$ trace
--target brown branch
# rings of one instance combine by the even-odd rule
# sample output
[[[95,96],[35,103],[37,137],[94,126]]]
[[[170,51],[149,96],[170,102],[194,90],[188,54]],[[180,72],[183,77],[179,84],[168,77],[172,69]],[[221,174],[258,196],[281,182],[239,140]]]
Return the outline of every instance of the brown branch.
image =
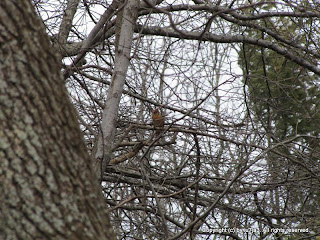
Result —
[[[116,158],[110,160],[109,165],[115,165],[125,161],[128,159],[133,157],[137,155],[139,151],[144,145],[144,143],[142,142],[138,142],[140,143],[137,143],[131,151]]]

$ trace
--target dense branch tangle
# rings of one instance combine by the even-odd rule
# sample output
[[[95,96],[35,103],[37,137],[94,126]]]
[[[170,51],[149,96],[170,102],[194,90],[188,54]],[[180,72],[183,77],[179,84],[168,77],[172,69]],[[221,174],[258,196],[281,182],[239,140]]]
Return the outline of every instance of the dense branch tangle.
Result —
[[[134,236],[138,239],[163,239],[166,234],[173,238],[185,230],[183,237],[193,239],[208,235],[214,238],[213,228],[230,227],[263,229],[267,227],[290,228],[297,226],[315,231],[320,208],[314,197],[319,188],[319,162],[313,158],[320,151],[310,144],[319,141],[318,136],[307,135],[294,135],[284,139],[277,138],[255,118],[250,106],[246,106],[243,73],[250,79],[250,72],[242,73],[237,62],[241,44],[275,52],[276,59],[281,56],[297,64],[302,72],[311,76],[320,75],[319,63],[319,8],[315,1],[294,2],[290,1],[186,1],[175,1],[171,3],[147,0],[141,1],[135,26],[129,67],[120,103],[112,157],[114,166],[108,168],[103,177],[104,193],[119,234],[124,238]],[[65,62],[64,70],[70,95],[78,111],[82,128],[90,151],[95,146],[101,127],[102,110],[105,105],[115,66],[115,47],[116,17],[126,2],[110,1],[92,2],[88,0],[79,3],[68,39],[63,28],[55,29],[56,22],[69,22],[60,20],[61,9],[56,9],[55,14],[46,16],[45,11],[49,14],[49,8],[39,0],[36,5],[55,44],[60,44],[61,52]],[[165,116],[165,126],[169,128],[155,141],[150,114],[155,107],[160,108]],[[280,166],[277,172],[268,159],[272,156]],[[210,214],[197,219],[218,199]],[[222,233],[242,240],[246,237],[240,234]],[[251,239],[263,238],[259,233],[252,233]],[[95,28],[85,26],[86,22],[94,22]],[[188,224],[199,219],[194,225]],[[301,236],[316,234],[311,232]],[[101,11],[105,14],[100,18]]]

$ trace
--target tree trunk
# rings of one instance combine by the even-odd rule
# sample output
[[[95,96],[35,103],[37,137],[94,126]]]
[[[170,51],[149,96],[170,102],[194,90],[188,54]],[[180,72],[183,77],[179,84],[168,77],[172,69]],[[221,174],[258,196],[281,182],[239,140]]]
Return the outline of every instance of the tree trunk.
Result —
[[[69,100],[60,71],[60,67],[45,32],[43,25],[36,15],[29,0],[0,0],[0,160],[0,239],[115,239],[108,217],[104,211],[105,207],[101,193],[93,175],[92,166],[77,121],[76,114]]]
[[[129,64],[131,47],[135,24],[139,7],[139,0],[134,0],[130,1],[127,1],[123,10],[118,13],[117,26],[119,26],[119,30],[116,37],[116,50],[115,65],[105,107],[103,111],[103,114],[101,126],[101,133],[98,139],[95,154],[95,158],[96,174],[98,178],[101,178],[108,164],[111,159],[112,149],[114,141],[117,121],[119,105]]]

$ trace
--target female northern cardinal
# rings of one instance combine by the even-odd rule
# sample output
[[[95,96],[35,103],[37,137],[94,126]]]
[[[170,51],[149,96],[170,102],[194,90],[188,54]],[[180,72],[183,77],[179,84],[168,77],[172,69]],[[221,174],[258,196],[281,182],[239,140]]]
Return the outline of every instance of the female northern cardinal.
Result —
[[[156,131],[156,135],[159,135],[162,131],[164,127],[164,118],[161,114],[158,108],[156,108],[152,113],[152,118],[154,126],[157,128]]]

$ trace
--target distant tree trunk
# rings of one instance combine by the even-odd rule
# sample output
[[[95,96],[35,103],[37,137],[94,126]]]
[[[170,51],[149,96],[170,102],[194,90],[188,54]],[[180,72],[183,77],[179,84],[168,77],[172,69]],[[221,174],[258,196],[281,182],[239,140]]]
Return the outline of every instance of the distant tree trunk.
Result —
[[[130,60],[130,54],[134,30],[135,24],[137,17],[139,6],[139,0],[133,0],[131,1],[127,1],[123,10],[119,11],[117,18],[116,35],[116,49],[115,64],[110,87],[108,93],[105,108],[104,107],[101,128],[101,133],[95,148],[95,170],[98,178],[101,178],[111,158],[112,149],[114,141],[117,121],[119,106],[120,101]]]
[[[29,0],[0,0],[0,203],[0,239],[115,239],[110,223],[106,214],[102,196],[93,174],[92,167],[77,121],[76,114],[69,100],[60,71],[60,67],[45,32],[43,25],[36,15]]]

